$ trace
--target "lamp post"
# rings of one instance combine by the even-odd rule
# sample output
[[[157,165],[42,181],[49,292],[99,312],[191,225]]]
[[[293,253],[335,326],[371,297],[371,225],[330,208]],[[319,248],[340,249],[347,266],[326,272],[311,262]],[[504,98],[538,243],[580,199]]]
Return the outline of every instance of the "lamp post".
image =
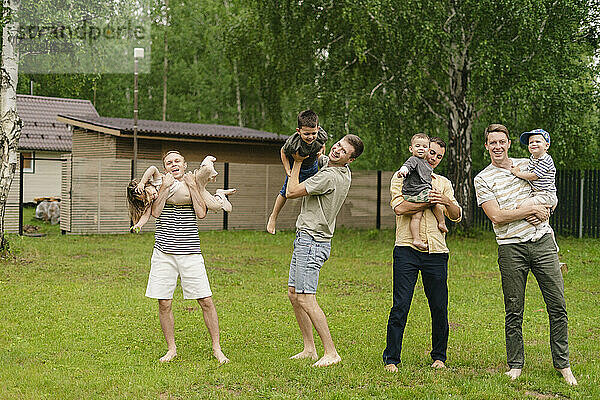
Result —
[[[134,48],[134,105],[133,128],[133,157],[132,174],[134,177],[137,172],[137,165],[138,145],[137,141],[138,119],[138,60],[144,58],[144,48]]]

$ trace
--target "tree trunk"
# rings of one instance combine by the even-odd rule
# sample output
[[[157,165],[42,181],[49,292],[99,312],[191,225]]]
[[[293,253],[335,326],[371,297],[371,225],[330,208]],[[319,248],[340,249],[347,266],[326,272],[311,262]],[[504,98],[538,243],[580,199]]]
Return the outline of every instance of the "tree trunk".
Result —
[[[163,92],[162,115],[162,120],[166,122],[167,98],[167,82],[168,64],[168,60],[167,56],[168,52],[168,35],[167,37],[169,24],[168,13],[168,8],[169,4],[168,0],[165,0],[165,17],[166,22],[164,34],[164,47],[163,70]]]
[[[238,124],[241,127],[243,127],[242,112],[241,96],[239,78],[237,64],[237,62],[234,58],[233,63],[233,67],[234,77],[236,89],[236,102],[237,106]]]
[[[455,51],[451,52],[449,72],[450,78],[448,128],[449,140],[446,158],[449,162],[449,179],[453,182],[455,190],[455,197],[463,209],[462,227],[469,230],[473,225],[474,212],[473,203],[472,158],[471,154],[472,136],[472,130],[474,115],[473,105],[469,104],[466,97],[470,78],[469,57],[466,48],[461,51],[452,46]]]
[[[0,252],[8,252],[8,244],[4,236],[4,218],[7,198],[17,165],[17,148],[22,126],[22,122],[17,114],[16,105],[16,90],[18,78],[18,51],[16,46],[17,40],[18,24],[16,17],[20,4],[20,0],[3,0],[3,21],[7,21],[2,28],[2,51],[0,65],[0,143],[2,150],[0,165]]]

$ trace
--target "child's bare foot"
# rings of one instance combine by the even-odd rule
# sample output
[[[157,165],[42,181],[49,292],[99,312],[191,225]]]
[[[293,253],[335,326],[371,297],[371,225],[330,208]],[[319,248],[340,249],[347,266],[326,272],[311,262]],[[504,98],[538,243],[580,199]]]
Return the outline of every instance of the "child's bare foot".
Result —
[[[340,362],[341,361],[341,357],[339,356],[337,352],[333,354],[329,355],[325,355],[315,363],[314,362],[313,367],[323,367],[333,365]]]
[[[215,357],[219,362],[221,364],[229,363],[230,361],[224,354],[221,349],[215,349],[214,348],[213,353]]]
[[[571,367],[566,367],[568,368],[561,369],[557,369],[561,374],[565,380],[569,385],[575,386],[579,385],[570,368]]]
[[[267,230],[267,232],[274,235],[276,232],[275,228],[276,226],[276,218],[271,214],[269,217],[266,230]]]
[[[395,373],[398,372],[398,367],[394,364],[388,364],[384,366],[384,368],[386,371]]]
[[[317,360],[318,358],[318,353],[317,355],[316,351],[311,351],[303,350],[303,351],[290,357],[290,359],[301,359],[310,358],[314,360]]]
[[[166,354],[158,360],[161,362],[169,362],[174,358],[177,356],[176,349],[172,349],[174,350],[168,350]]]
[[[428,250],[428,248],[427,244],[419,240],[413,240],[413,245],[419,249],[424,251],[427,250]]]
[[[435,360],[432,364],[431,367],[433,368],[442,369],[446,368],[445,363],[443,361],[439,360]]]
[[[448,229],[445,223],[444,222],[440,222],[439,224],[438,222],[438,227],[441,232],[446,233],[448,232]]]
[[[236,192],[236,189],[217,189],[215,193],[215,196],[219,197],[222,201],[222,209],[227,212],[231,212],[232,210],[232,206],[228,199],[227,200],[227,195],[232,194]]]

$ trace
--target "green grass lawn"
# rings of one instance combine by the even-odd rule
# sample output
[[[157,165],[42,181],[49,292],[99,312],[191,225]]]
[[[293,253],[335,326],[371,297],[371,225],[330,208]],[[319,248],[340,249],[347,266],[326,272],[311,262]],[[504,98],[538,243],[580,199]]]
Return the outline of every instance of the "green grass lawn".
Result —
[[[35,218],[35,207],[27,206],[23,208],[23,225],[25,234],[27,234],[27,225],[38,228],[36,230],[32,230],[33,235],[34,234],[55,235],[60,234],[60,228],[59,224],[53,225],[48,221],[41,220]]]
[[[419,280],[404,338],[403,364],[398,374],[384,372],[381,357],[385,342],[387,316],[391,305],[393,232],[339,230],[334,238],[331,257],[321,271],[318,299],[326,314],[342,363],[322,370],[310,367],[311,362],[287,359],[302,349],[301,337],[285,291],[293,233],[283,232],[273,236],[258,231],[208,232],[199,234],[220,320],[222,346],[232,363],[220,367],[212,356],[210,343],[197,302],[184,300],[178,287],[174,303],[175,324],[178,358],[168,365],[157,362],[166,349],[158,321],[156,301],[144,297],[153,240],[153,235],[10,237],[14,258],[0,260],[1,327],[0,399],[156,398],[161,399],[254,398],[320,398],[509,399],[600,398],[600,240],[560,238],[561,257],[569,266],[565,287],[569,317],[571,364],[581,386],[569,387],[552,367],[549,345],[547,313],[534,277],[530,275],[524,317],[526,364],[521,378],[513,383],[505,377],[504,314],[494,237],[488,232],[476,238],[450,237],[449,246],[450,333],[447,370],[439,371],[430,369],[430,316]]]

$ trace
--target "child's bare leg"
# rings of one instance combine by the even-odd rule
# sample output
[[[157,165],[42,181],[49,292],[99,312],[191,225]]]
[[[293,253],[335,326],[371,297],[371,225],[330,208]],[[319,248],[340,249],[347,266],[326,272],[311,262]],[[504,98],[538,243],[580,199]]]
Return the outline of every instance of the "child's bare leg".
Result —
[[[275,234],[276,221],[281,210],[286,202],[286,198],[279,194],[278,194],[271,214],[270,214],[267,225],[267,232],[272,233],[270,234]]]
[[[412,244],[416,247],[421,250],[427,250],[427,244],[421,241],[420,236],[420,224],[423,213],[422,211],[412,214],[410,224],[410,229],[413,240]]]
[[[432,210],[436,219],[438,222],[438,227],[441,232],[447,233],[448,229],[445,223],[445,219],[442,206],[439,204],[435,204],[435,205]]]

